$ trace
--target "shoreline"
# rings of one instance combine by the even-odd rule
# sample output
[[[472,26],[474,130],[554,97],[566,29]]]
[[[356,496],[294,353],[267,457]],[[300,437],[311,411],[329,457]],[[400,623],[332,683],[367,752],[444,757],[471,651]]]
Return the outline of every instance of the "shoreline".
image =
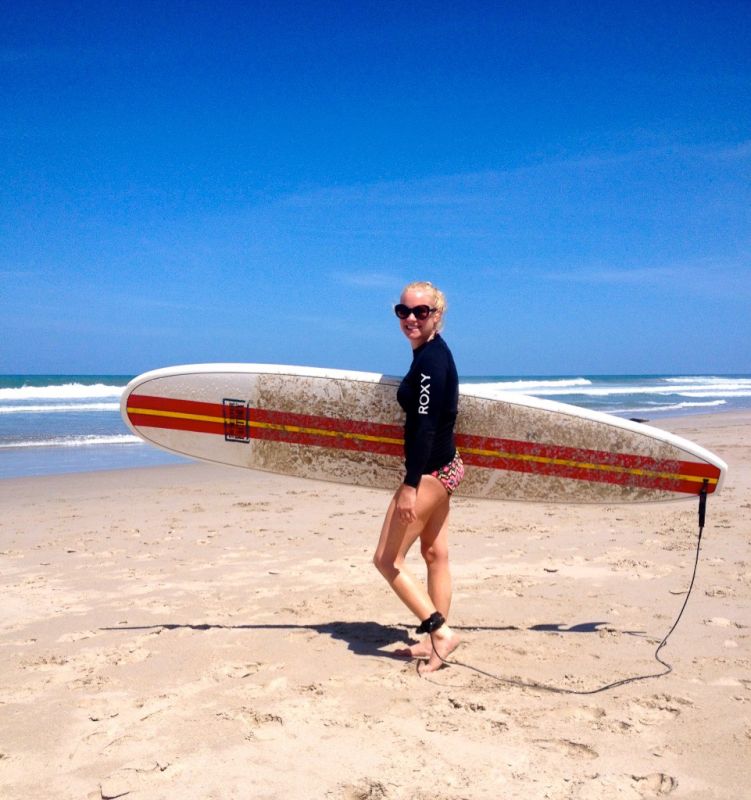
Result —
[[[748,609],[751,605],[748,510],[751,493],[751,412],[677,417],[663,426],[716,452],[730,464],[728,480],[718,498],[710,497],[697,579],[683,618],[661,654],[673,673],[584,696],[554,690],[589,692],[613,681],[662,672],[653,652],[677,616],[691,577],[697,530],[695,502],[607,506],[572,506],[471,500],[454,496],[450,534],[454,590],[451,623],[465,639],[455,658],[481,672],[455,665],[423,679],[392,651],[412,639],[415,623],[370,564],[389,492],[197,463],[7,479],[0,483],[4,513],[0,525],[4,612],[0,633],[0,778],[6,800],[42,795],[64,800],[255,797],[319,797],[331,800],[534,800],[545,795],[566,800],[654,799],[715,800],[744,796],[751,774],[747,756],[751,727],[738,708],[751,701]],[[412,552],[408,564],[422,577],[420,553]],[[434,757],[440,759],[441,782],[436,785]]]

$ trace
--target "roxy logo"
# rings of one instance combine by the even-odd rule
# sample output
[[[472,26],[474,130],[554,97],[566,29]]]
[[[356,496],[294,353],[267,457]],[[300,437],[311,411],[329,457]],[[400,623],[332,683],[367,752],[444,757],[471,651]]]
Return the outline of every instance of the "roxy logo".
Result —
[[[418,414],[428,415],[428,410],[430,398],[430,375],[428,375],[421,373],[421,380],[419,401]]]

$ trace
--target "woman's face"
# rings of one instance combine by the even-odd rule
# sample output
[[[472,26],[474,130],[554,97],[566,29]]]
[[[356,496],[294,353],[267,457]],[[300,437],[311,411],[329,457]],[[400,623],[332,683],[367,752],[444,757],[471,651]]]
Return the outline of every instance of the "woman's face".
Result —
[[[435,311],[423,320],[416,319],[415,315],[411,314],[405,319],[399,319],[401,330],[409,340],[413,349],[415,349],[433,338],[437,332],[441,315],[439,311]],[[433,308],[435,304],[435,299],[432,292],[419,289],[408,289],[401,295],[400,302],[410,308],[423,305]]]

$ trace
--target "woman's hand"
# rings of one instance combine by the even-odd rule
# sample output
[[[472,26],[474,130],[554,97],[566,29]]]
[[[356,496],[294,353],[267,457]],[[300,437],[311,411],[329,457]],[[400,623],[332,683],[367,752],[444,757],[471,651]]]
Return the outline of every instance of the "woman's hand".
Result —
[[[417,488],[402,483],[396,498],[396,513],[399,519],[403,524],[407,525],[413,522],[417,519],[416,509],[417,495]]]

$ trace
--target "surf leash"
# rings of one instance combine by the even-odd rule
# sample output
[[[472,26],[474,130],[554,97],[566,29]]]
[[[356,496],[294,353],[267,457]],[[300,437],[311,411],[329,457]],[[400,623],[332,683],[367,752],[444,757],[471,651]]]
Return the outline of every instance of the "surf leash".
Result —
[[[693,589],[697,573],[706,514],[707,490],[708,482],[705,478],[699,494],[698,519],[698,534],[691,578],[683,603],[673,624],[657,646],[653,658],[665,668],[659,672],[632,676],[613,681],[595,688],[582,690],[555,686],[538,682],[500,676],[470,664],[455,660],[445,660],[436,650],[432,632],[430,632],[432,649],[434,653],[444,665],[461,667],[498,682],[513,686],[561,694],[584,695],[594,695],[636,682],[663,677],[673,671],[673,666],[661,657],[660,653],[677,627],[686,608]]]

